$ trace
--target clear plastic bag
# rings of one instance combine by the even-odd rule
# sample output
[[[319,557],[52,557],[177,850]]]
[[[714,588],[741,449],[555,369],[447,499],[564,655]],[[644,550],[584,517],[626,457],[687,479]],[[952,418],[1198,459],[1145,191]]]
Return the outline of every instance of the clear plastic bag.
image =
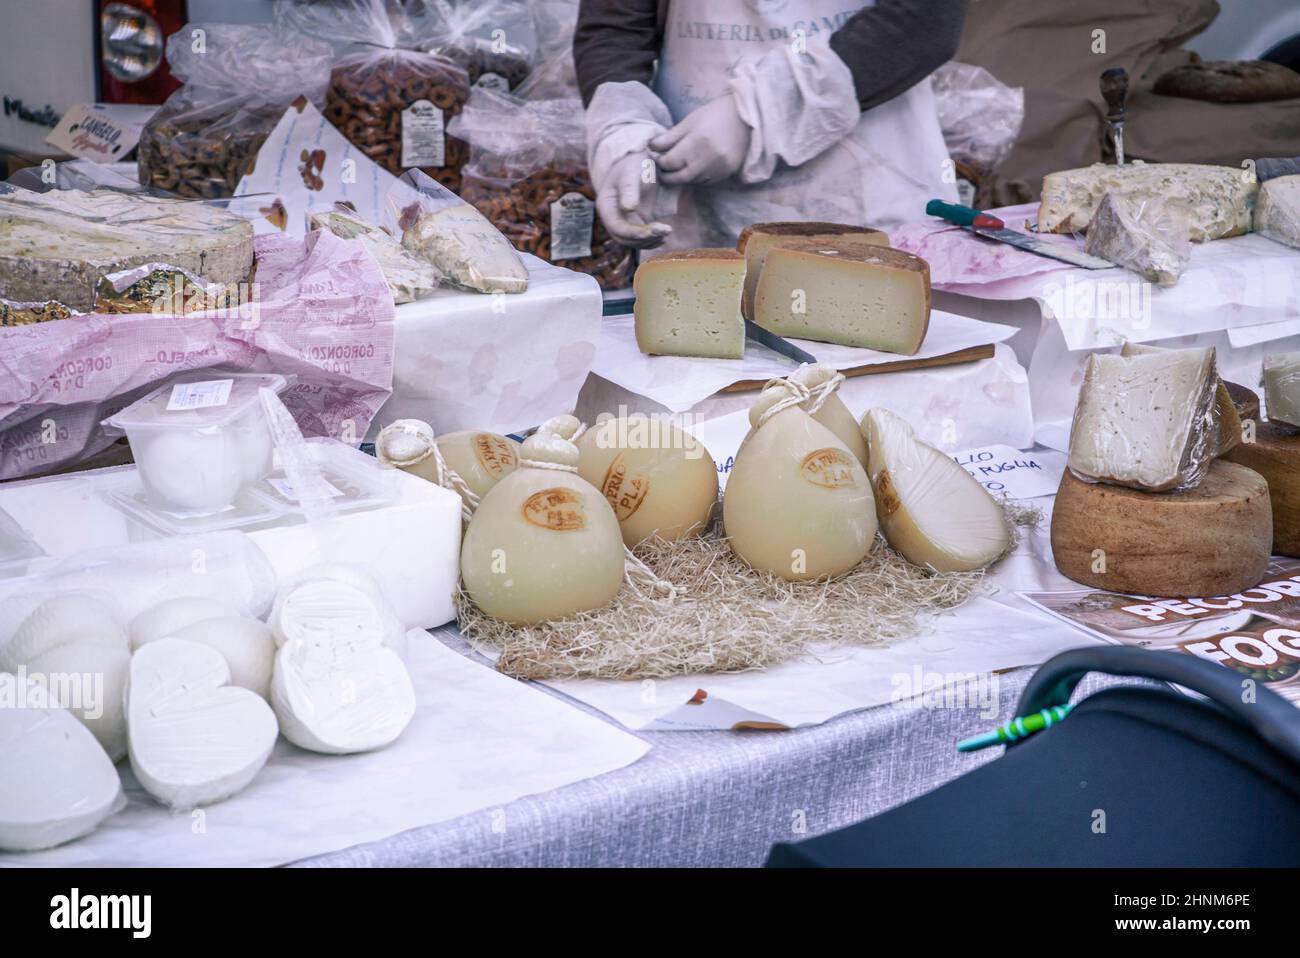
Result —
[[[525,41],[530,13],[522,0],[429,0],[436,23],[437,37],[422,48],[458,63],[467,72],[471,85],[509,92],[514,90],[527,79],[532,69],[532,52]]]
[[[1085,251],[1125,268],[1162,287],[1170,287],[1176,284],[1190,259],[1191,245],[1189,221],[1184,209],[1157,196],[1139,199],[1116,193],[1107,193],[1088,226]]]
[[[475,208],[420,171],[414,170],[407,173],[397,185],[389,199],[405,248],[432,263],[440,272],[445,283],[468,290],[487,293],[522,293],[528,289],[529,274],[518,253],[503,234]]]
[[[573,43],[579,8],[579,0],[530,0],[529,7],[536,38],[535,66],[526,83],[514,92],[526,99],[572,98],[580,95],[573,52]]]
[[[508,55],[504,44],[471,36],[517,5],[518,0],[493,0],[479,4],[452,3],[447,0],[334,0],[328,4],[304,0],[276,0],[275,14],[285,23],[305,33],[350,46],[331,72],[323,115],[369,158],[396,175],[416,168],[453,191],[459,191],[461,170],[468,159],[468,145],[446,132],[448,122],[459,113],[468,98],[472,81],[491,69],[522,78],[528,71],[526,55],[516,49]]]
[[[288,107],[300,94],[321,105],[333,52],[332,45],[276,27],[236,24],[189,24],[167,40],[167,58],[172,72],[186,84],[172,95],[144,127],[138,146],[140,184],[180,195],[208,199],[232,196],[241,177],[251,170],[262,143]]]
[[[953,160],[982,176],[996,168],[1012,151],[1024,120],[1024,89],[1006,86],[981,67],[949,60],[931,75],[940,124],[949,153]]]
[[[586,162],[584,112],[577,97],[526,101],[510,95],[476,88],[461,115],[452,123],[452,130],[471,144],[471,161],[464,171],[461,197],[476,207],[518,249],[567,268],[593,275],[604,289],[622,289],[629,284],[632,265],[631,251],[613,240],[595,213],[595,190]]]

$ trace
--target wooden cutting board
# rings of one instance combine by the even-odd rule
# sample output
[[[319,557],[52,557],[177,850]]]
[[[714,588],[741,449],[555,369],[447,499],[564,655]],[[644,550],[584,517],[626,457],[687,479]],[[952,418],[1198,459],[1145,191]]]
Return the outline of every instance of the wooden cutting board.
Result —
[[[906,371],[925,368],[955,365],[994,357],[995,345],[990,345],[971,347],[944,355],[920,359],[903,359],[840,370],[847,377]],[[762,388],[768,380],[740,380],[718,391],[722,393],[732,393],[748,391]]]

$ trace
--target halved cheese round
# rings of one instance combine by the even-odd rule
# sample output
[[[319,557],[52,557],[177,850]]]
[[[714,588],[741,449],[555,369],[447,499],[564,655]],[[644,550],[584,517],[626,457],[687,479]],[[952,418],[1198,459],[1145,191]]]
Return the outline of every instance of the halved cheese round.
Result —
[[[130,760],[133,771],[143,787],[159,801],[178,810],[214,803],[237,793],[250,783],[268,760],[279,733],[275,714],[263,699],[248,690],[229,685],[230,673],[225,658],[216,650],[194,642],[168,638],[145,645],[132,655],[126,701]]]
[[[653,536],[665,541],[674,541],[688,535],[698,535],[707,528],[718,491],[717,465],[702,444],[671,422],[638,413],[627,416],[604,418],[579,438],[579,474],[604,495],[617,516],[625,544],[631,547]]]
[[[239,615],[241,611],[233,605],[209,598],[188,596],[169,599],[136,616],[129,624],[129,634],[130,648],[134,650],[149,642],[174,635],[181,630],[202,620]]]
[[[105,602],[87,593],[74,592],[55,596],[44,601],[25,617],[9,641],[0,650],[0,672],[13,672],[42,654],[63,644],[75,641],[91,641],[125,649],[127,645],[126,635],[114,609]]]
[[[120,779],[113,763],[88,729],[68,711],[50,704],[41,686],[29,681],[23,691],[26,707],[0,708],[0,829],[0,850],[29,851],[52,847],[86,835],[123,804]]]
[[[226,661],[231,673],[230,684],[253,691],[264,699],[269,699],[275,657],[277,648],[269,626],[248,617],[235,615],[205,619],[175,631],[171,637],[208,646],[221,653]]]
[[[271,699],[283,736],[303,749],[329,754],[345,754],[380,749],[395,740],[412,720],[415,710],[415,696],[409,673],[397,653],[381,645],[375,636],[348,640],[320,636],[312,638],[294,638],[283,644],[276,656]]]
[[[281,646],[292,639],[345,639],[370,641],[370,637],[402,654],[405,648],[405,629],[376,580],[362,568],[341,563],[325,563],[306,570],[283,585],[275,599],[269,622],[276,645]]]
[[[1010,544],[1010,530],[1001,507],[978,482],[949,456],[918,439],[909,423],[885,409],[872,409],[862,419],[862,431],[868,447],[869,471],[880,525],[890,545],[911,562],[943,572],[971,571],[988,565],[1004,553]]]
[[[1053,509],[1051,540],[1056,565],[1064,575],[1085,585],[1113,592],[1168,597],[1208,597],[1232,594],[1257,585],[1265,575],[1272,546],[1272,515],[1268,485],[1260,474],[1244,466],[1221,459],[1213,462],[1199,486],[1179,492],[1154,493],[1101,483],[1085,483],[1066,470]],[[1244,443],[1232,455],[1250,446]]]
[[[80,640],[62,644],[46,651],[25,664],[28,677],[41,676],[60,705],[67,709],[90,730],[113,762],[127,755],[127,733],[123,702],[131,655],[125,644],[112,645],[90,640]]]

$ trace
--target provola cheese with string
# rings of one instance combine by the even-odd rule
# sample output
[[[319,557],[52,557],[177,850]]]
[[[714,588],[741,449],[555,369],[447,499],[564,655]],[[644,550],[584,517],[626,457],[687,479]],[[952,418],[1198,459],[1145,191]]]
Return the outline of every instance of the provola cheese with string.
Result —
[[[652,536],[669,542],[705,531],[718,496],[717,465],[701,443],[671,422],[639,412],[627,416],[603,418],[579,438],[579,474],[604,494],[618,518],[625,543],[631,547]]]
[[[948,455],[918,439],[909,423],[885,409],[872,409],[864,416],[860,427],[870,451],[868,471],[872,483],[880,525],[890,545],[911,562],[943,572],[963,572],[982,568],[1001,556],[1010,544],[1010,529],[1001,507],[975,478]]]
[[[830,429],[815,420],[802,406],[809,392],[799,384],[780,379],[768,385],[750,410],[751,431],[739,450],[724,495],[723,513],[726,532],[733,550],[752,567],[793,581],[843,574],[857,565],[870,551],[877,529],[874,500],[865,470],[852,451]]]
[[[436,438],[430,424],[419,420],[405,419],[396,421],[383,428],[376,440],[376,456],[380,461],[438,484],[453,488],[473,507],[464,489],[456,488],[454,477],[440,476],[435,447],[443,458],[443,463],[459,477],[472,495],[479,499],[502,478],[517,468],[519,444],[510,438],[493,432],[472,430],[451,433]]]
[[[522,445],[519,466],[485,494],[469,524],[462,549],[461,568],[464,587],[475,604],[488,615],[517,625],[529,625],[603,607],[616,597],[624,574],[624,545],[619,523],[608,501],[597,488],[578,475],[579,452],[573,441],[582,428],[573,416],[561,416],[547,421]]]
[[[836,393],[846,377],[831,366],[820,364],[803,364],[787,378],[804,386],[810,391],[810,398],[802,405],[815,420],[827,428],[850,449],[865,469],[868,463],[867,447],[857,420]]]

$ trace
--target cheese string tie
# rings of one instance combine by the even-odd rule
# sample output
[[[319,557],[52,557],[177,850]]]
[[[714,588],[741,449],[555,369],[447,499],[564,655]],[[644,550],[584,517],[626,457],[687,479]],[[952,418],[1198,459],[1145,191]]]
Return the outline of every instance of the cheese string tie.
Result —
[[[764,386],[764,390],[775,387],[779,387],[787,391],[787,395],[774,403],[760,414],[759,428],[778,413],[794,406],[803,406],[810,415],[815,414],[835,392],[846,379],[843,373],[837,372],[829,378],[813,387],[809,387],[800,381],[787,378],[770,379]]]

